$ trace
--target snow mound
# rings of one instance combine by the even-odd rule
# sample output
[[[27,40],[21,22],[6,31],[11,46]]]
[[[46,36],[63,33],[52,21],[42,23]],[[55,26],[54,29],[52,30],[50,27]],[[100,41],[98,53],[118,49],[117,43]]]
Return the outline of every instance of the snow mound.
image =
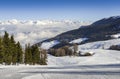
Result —
[[[120,38],[120,33],[118,34],[111,35],[112,38]]]
[[[60,43],[59,41],[55,40],[48,42],[44,42],[41,44],[41,48],[46,49],[46,50]]]
[[[83,50],[80,54],[84,56],[84,55],[88,54],[92,55],[96,53],[92,52],[92,51],[83,52]]]
[[[80,38],[78,39],[72,40],[72,41],[68,43],[80,43],[88,39],[89,38]]]

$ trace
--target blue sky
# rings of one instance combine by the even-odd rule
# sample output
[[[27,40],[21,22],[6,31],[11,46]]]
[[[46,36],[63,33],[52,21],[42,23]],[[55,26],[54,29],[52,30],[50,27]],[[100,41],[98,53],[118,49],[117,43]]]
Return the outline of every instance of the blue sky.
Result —
[[[0,0],[0,20],[18,19],[22,20],[26,20],[33,19],[33,20],[40,19],[48,19],[59,20],[68,19],[75,20],[90,21],[94,21],[105,17],[114,16],[118,16],[120,13],[120,0]]]

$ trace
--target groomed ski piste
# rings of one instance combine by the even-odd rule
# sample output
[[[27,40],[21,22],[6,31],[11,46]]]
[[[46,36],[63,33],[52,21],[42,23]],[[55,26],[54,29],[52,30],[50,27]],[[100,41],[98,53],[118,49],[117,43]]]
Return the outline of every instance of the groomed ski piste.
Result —
[[[78,57],[74,56],[68,57],[70,56],[57,57],[53,57],[55,56],[48,55],[48,61],[46,66],[37,65],[33,66],[27,65],[11,66],[7,66],[1,65],[0,68],[0,79],[120,79],[120,51],[112,50],[108,50],[108,49],[111,45],[115,45],[120,44],[120,39],[112,39],[114,40],[102,41],[94,42],[81,45],[78,47],[80,51],[88,52],[92,52],[96,53],[92,56]]]

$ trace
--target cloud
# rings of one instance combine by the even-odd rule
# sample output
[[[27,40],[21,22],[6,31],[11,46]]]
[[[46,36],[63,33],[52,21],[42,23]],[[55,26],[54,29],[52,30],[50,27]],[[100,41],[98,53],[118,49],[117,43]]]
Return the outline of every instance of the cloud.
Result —
[[[12,35],[13,34],[15,38],[16,41],[20,41],[22,44],[23,45],[29,43],[33,44],[41,41],[55,36],[63,32],[74,29],[78,28],[82,25],[90,24],[88,23],[77,21],[65,20],[61,21],[49,20],[40,20],[32,21],[34,20],[22,21],[14,19],[12,20],[4,21],[0,21],[0,32],[2,35],[4,31],[6,31]]]

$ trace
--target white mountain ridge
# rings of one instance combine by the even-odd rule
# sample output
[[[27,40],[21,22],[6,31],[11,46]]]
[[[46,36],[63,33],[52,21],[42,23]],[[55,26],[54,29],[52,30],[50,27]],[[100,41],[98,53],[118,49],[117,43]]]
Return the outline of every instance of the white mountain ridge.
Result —
[[[81,21],[65,20],[23,20],[23,21],[15,19],[11,19],[11,20],[0,21],[0,25],[9,25],[14,24],[12,25],[17,24],[22,24],[35,25],[51,25],[64,23],[67,24],[77,24],[86,25],[90,24],[90,20],[89,22]]]

